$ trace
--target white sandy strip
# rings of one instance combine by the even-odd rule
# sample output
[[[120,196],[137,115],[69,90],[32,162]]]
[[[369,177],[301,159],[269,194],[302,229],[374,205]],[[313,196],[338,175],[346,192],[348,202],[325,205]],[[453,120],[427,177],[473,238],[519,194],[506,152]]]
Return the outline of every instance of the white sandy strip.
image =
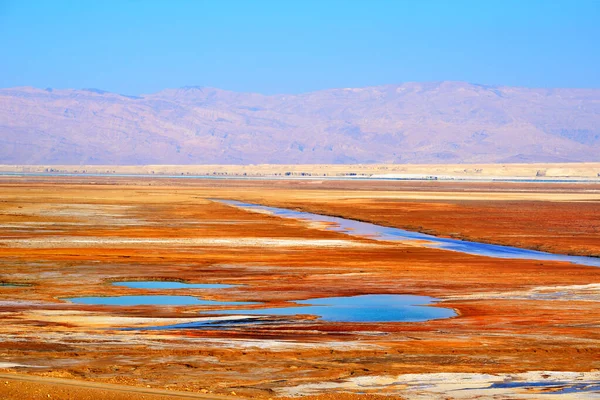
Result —
[[[114,237],[47,237],[41,238],[37,237],[29,239],[0,239],[0,246],[15,248],[38,248],[77,247],[125,247],[136,246],[145,247],[149,245],[171,246],[178,247],[182,246],[207,247],[369,247],[380,246],[380,244],[362,242],[350,240],[330,239],[316,239],[262,238],[136,238]]]
[[[113,328],[161,326],[197,322],[212,322],[241,320],[253,318],[258,319],[263,316],[251,315],[235,315],[216,317],[179,318],[157,318],[113,316],[107,314],[73,310],[36,310],[21,314],[20,318],[29,321],[57,322],[74,324],[88,328],[96,328],[115,327]],[[284,351],[291,348],[320,349],[353,350],[368,350],[382,349],[383,347],[377,344],[372,344],[356,341],[326,341],[318,343],[306,342],[275,340],[249,339],[221,339],[197,338],[206,346],[212,346],[222,348],[238,347],[249,348],[262,348],[274,351]],[[69,332],[68,336],[71,341],[77,336],[77,341],[105,342],[109,336],[116,342],[123,339],[123,333],[116,336],[91,335],[74,332]],[[178,341],[188,341],[193,339],[182,337],[178,334],[174,334]],[[154,336],[146,334],[143,338],[139,338],[142,342]],[[58,332],[49,335],[56,339],[61,336]],[[157,337],[163,341],[166,337],[165,333]]]
[[[265,349],[272,352],[281,351],[287,351],[291,349],[305,349],[312,350],[319,349],[328,352],[332,349],[342,351],[373,350],[384,350],[382,346],[361,341],[339,341],[305,342],[281,340],[249,339],[218,339],[214,338],[182,336],[179,331],[163,331],[159,334],[154,334],[150,331],[143,335],[126,331],[107,331],[103,333],[96,333],[72,331],[56,332],[39,332],[29,335],[21,333],[17,335],[0,335],[0,342],[41,342],[82,346],[122,346],[126,348],[132,346],[145,346],[152,349],[181,350],[189,350],[190,346],[200,346],[205,349],[217,348],[222,349]]]
[[[543,286],[535,287],[530,289],[504,292],[486,292],[463,295],[446,296],[445,300],[469,300],[492,299],[530,300],[576,301],[585,301],[600,302],[600,283],[593,283],[595,284],[579,285],[555,286]]]
[[[556,388],[577,385],[600,385],[600,372],[569,372],[547,371],[531,371],[526,373],[504,374],[451,373],[409,374],[395,376],[367,376],[351,378],[340,381],[305,384],[292,387],[285,387],[277,389],[278,394],[290,396],[299,396],[323,393],[330,391],[340,391],[389,394],[404,396],[411,399],[525,399],[538,399],[546,396],[538,391],[544,387],[533,387],[537,383],[543,383]],[[600,398],[600,393],[576,389],[576,393],[560,394],[546,394],[550,399],[583,399]],[[492,384],[502,384],[505,383],[530,383],[532,387],[492,388]]]
[[[600,201],[600,193],[596,192],[576,193],[565,193],[543,192],[534,193],[528,192],[477,192],[473,191],[460,193],[461,192],[392,192],[394,191],[360,193],[348,191],[345,193],[335,196],[335,200],[339,201],[349,199],[399,199],[422,200],[478,200],[482,201],[501,200],[525,201],[529,200],[555,202],[594,201]],[[333,196],[328,199],[332,200]]]
[[[0,369],[4,369],[20,367],[37,368],[45,368],[42,366],[38,366],[21,364],[17,363],[7,362],[0,362]]]
[[[164,326],[177,324],[228,321],[260,318],[260,316],[252,315],[253,316],[237,315],[214,317],[174,318],[127,317],[123,316],[113,316],[106,314],[84,312],[69,310],[40,310],[22,314],[22,318],[26,320],[32,320],[48,322],[60,322],[74,324],[81,326],[106,327],[113,327],[117,328],[128,327],[137,327]]]

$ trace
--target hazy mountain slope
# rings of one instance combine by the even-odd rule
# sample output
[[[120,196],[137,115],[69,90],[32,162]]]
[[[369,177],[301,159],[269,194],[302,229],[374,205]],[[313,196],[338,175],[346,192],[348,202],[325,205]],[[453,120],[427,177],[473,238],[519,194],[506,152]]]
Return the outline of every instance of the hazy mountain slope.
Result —
[[[30,88],[0,89],[0,164],[122,164],[293,163],[409,162],[414,163],[461,162],[600,161],[600,89],[536,89],[505,87],[489,87],[458,82],[413,83],[356,89],[333,89],[298,95],[280,95],[270,96],[193,87],[167,90],[138,97],[131,97],[94,90],[45,90]]]

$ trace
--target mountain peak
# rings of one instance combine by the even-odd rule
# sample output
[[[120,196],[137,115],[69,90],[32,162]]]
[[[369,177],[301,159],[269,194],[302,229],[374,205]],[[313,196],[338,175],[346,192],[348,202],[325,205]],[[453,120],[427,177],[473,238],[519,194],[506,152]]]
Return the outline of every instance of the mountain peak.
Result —
[[[445,81],[441,82],[411,82],[373,87],[332,89],[296,95],[267,96],[254,93],[239,93],[208,87],[196,86],[168,89],[140,97],[120,95],[97,89],[67,90],[23,88],[0,89],[0,162],[6,164],[204,164],[227,163],[332,163],[359,162],[434,163],[499,162],[515,160],[544,161],[597,161],[600,153],[600,89],[534,89]]]

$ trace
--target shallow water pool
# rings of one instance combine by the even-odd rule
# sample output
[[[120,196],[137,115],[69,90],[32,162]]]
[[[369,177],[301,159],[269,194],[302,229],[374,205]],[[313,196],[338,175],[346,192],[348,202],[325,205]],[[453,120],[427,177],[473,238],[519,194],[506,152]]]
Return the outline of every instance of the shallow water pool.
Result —
[[[221,284],[192,284],[175,281],[125,281],[121,282],[113,282],[113,286],[120,286],[139,289],[171,289],[221,289],[233,287],[237,285]]]
[[[323,321],[340,322],[415,322],[452,317],[457,314],[451,309],[426,306],[433,303],[435,299],[425,296],[384,294],[372,294],[346,297],[334,297],[296,301],[289,307],[259,309],[225,310],[214,309],[204,313],[227,314],[250,317],[249,321],[245,318],[235,319],[224,323],[242,323],[253,322],[252,318],[259,316],[283,316],[312,315]],[[63,299],[77,304],[119,306],[240,306],[262,304],[254,302],[232,302],[208,300],[189,295],[127,295],[107,297],[100,296],[67,298]],[[113,285],[139,289],[218,289],[231,287],[234,285],[214,284],[189,284],[171,281],[131,281],[127,282],[114,282]],[[153,329],[171,329],[194,328],[205,326],[214,322],[202,322],[161,327],[157,327]]]
[[[279,316],[312,315],[317,316],[321,321],[338,322],[419,322],[456,316],[455,310],[429,306],[436,300],[426,296],[384,294],[371,294],[346,297],[334,297],[295,301],[299,306],[277,308],[213,311],[211,313],[247,315],[274,315]]]

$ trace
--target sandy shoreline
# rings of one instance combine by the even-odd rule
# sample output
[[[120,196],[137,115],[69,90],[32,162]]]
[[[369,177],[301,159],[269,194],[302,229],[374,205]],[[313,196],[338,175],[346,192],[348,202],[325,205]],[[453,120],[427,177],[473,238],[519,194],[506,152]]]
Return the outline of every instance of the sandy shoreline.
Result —
[[[352,165],[332,164],[284,165],[142,165],[135,166],[95,165],[0,165],[0,174],[24,174],[48,176],[57,176],[64,174],[110,176],[124,175],[153,177],[187,177],[191,176],[224,178],[228,177],[247,178],[306,179],[324,178],[364,178],[388,180],[400,179],[409,180],[449,180],[490,181],[497,180],[518,181],[522,180],[531,181],[600,181],[600,162],[595,163],[549,163],[513,164],[359,164]]]

